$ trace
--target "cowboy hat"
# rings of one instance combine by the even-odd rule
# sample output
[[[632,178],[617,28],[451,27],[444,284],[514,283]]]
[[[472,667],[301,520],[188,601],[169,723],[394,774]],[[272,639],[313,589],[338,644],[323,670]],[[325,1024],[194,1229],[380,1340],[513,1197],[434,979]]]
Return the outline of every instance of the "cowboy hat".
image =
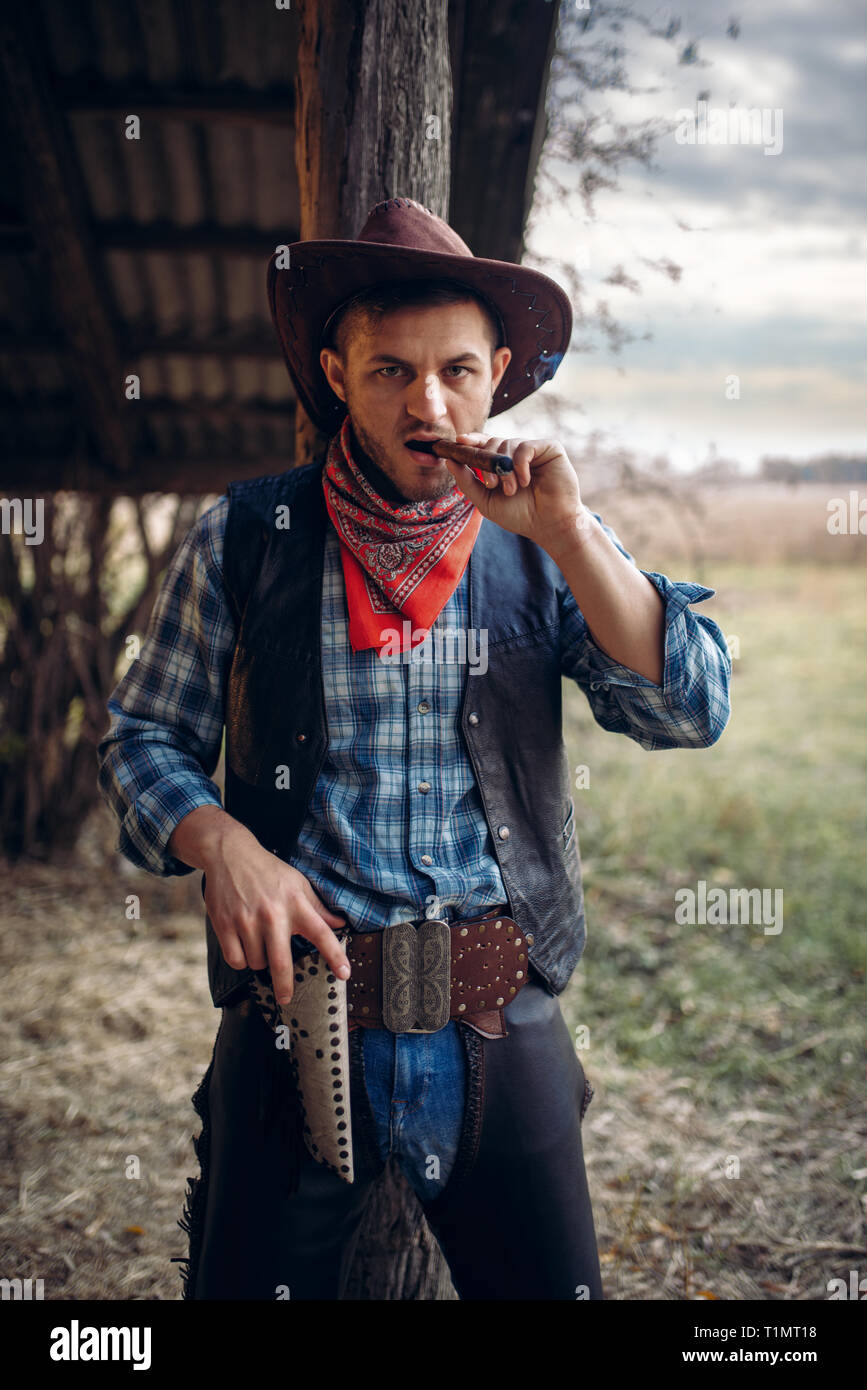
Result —
[[[347,409],[329,387],[319,360],[325,329],[337,310],[356,293],[373,287],[423,279],[446,279],[465,284],[490,304],[501,320],[512,357],[494,395],[490,412],[494,416],[524,399],[554,375],[569,345],[573,315],[568,297],[556,282],[539,272],[511,263],[475,257],[466,244],[446,222],[412,199],[393,198],[374,206],[356,240],[318,240],[294,243],[281,251],[275,251],[268,265],[267,287],[270,309],[289,373],[302,405],[319,428],[332,436],[341,424]]]

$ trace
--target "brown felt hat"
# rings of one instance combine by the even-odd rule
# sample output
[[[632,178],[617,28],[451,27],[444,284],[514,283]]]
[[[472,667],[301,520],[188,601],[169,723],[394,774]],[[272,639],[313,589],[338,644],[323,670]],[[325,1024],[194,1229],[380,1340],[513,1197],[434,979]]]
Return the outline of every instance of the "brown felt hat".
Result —
[[[322,240],[295,243],[272,256],[268,269],[267,286],[270,309],[292,381],[303,405],[318,427],[330,435],[338,430],[347,409],[332,391],[318,362],[326,328],[337,310],[359,291],[418,279],[447,279],[467,285],[489,303],[503,324],[505,342],[513,355],[493,398],[490,415],[501,413],[527,397],[554,375],[569,345],[573,315],[567,294],[548,276],[515,264],[475,257],[462,239],[443,220],[412,199],[394,198],[374,206],[356,240]]]

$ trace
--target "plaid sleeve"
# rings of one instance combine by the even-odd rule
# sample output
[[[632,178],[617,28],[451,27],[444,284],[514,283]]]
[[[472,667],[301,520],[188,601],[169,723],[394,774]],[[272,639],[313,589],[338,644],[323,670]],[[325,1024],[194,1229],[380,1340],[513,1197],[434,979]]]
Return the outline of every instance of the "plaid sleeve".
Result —
[[[595,720],[605,729],[627,735],[648,750],[678,747],[707,747],[718,741],[730,716],[729,690],[731,662],[726,641],[718,625],[707,616],[692,614],[689,605],[712,597],[715,591],[695,583],[675,581],[655,572],[641,571],[655,585],[665,604],[665,656],[662,686],[658,685],[608,656],[594,641],[571,591],[566,587],[561,602],[561,662],[563,674],[574,680],[586,694]],[[626,558],[636,563],[611,529],[594,513],[608,536]]]
[[[186,874],[193,870],[168,853],[167,843],[178,821],[200,805],[222,805],[219,789],[211,778],[219,760],[222,739],[224,674],[235,645],[235,626],[222,583],[221,560],[228,501],[225,496],[198,519],[174,555],[162,583],[139,654],[107,700],[111,724],[98,746],[100,790],[121,824],[117,849],[135,864],[161,876]]]

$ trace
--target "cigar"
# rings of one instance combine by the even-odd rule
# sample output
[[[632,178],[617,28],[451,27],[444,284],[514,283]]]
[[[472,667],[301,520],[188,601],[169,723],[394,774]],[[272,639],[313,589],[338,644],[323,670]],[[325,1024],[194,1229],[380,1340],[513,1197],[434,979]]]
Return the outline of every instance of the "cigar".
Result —
[[[439,440],[411,440],[407,441],[415,450],[451,460],[471,468],[476,468],[503,476],[512,473],[514,469],[513,461],[510,456],[456,443],[451,441]]]

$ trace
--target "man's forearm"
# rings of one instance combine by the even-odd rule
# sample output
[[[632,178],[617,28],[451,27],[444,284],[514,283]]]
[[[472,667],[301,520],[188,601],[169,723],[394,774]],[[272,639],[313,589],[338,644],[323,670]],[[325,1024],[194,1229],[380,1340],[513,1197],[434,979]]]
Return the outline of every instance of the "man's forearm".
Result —
[[[655,586],[618,550],[592,515],[584,509],[573,531],[548,552],[563,574],[597,645],[614,660],[661,686],[664,672],[664,603]]]
[[[216,855],[224,855],[229,844],[239,838],[258,842],[249,830],[233,817],[219,807],[210,805],[196,808],[179,821],[168,841],[169,852],[183,863],[205,871]]]

